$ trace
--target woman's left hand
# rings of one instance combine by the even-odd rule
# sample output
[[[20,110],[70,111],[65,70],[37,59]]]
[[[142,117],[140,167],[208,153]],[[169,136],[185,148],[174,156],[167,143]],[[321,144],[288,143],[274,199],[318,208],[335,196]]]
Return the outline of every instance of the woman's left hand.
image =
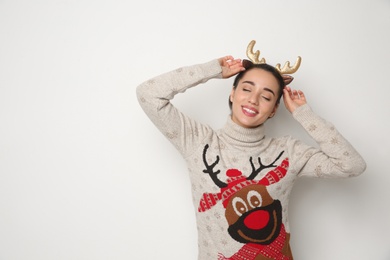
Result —
[[[306,98],[304,94],[301,90],[293,90],[288,86],[286,86],[283,91],[283,99],[285,106],[290,113],[292,113],[296,110],[295,109],[307,103]]]

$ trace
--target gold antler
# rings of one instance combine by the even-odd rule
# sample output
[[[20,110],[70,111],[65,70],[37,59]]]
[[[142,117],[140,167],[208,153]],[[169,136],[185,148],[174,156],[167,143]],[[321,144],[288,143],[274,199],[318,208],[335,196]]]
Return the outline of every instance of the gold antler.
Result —
[[[282,66],[278,63],[275,67],[281,74],[292,74],[296,72],[299,68],[301,63],[301,58],[302,57],[298,56],[296,61],[294,65],[292,66],[290,66],[290,62],[288,60],[285,64],[281,70],[280,66]]]
[[[253,40],[248,44],[247,51],[247,56],[253,63],[258,64],[262,63],[266,63],[266,61],[263,57],[260,61],[259,58],[260,52],[258,49],[254,54],[253,49],[253,48],[256,42],[257,41]]]
[[[282,66],[278,63],[275,67],[281,74],[292,74],[296,72],[299,68],[301,63],[301,58],[299,55],[294,65],[290,67],[290,63],[288,60],[285,64],[281,70],[280,66]],[[248,44],[247,51],[247,55],[250,60],[255,64],[266,63],[265,59],[263,58],[259,61],[260,51],[258,50],[254,53],[253,48],[256,42],[257,41],[253,40]]]

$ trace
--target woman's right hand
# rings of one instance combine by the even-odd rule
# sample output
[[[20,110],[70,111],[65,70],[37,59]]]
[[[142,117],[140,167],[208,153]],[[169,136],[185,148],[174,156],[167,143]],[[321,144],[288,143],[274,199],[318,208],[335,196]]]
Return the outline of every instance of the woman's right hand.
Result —
[[[227,55],[229,56],[222,57],[218,59],[219,62],[222,69],[222,78],[228,78],[237,74],[245,69],[242,64],[242,60],[240,59],[234,59],[233,56]]]

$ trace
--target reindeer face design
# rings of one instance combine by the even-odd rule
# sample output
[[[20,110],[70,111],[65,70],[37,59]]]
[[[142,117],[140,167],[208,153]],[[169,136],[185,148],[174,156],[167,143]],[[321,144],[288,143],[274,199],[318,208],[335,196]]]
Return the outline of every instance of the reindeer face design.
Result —
[[[206,145],[203,152],[203,158],[206,168],[204,172],[210,175],[215,184],[221,188],[220,193],[204,193],[197,211],[202,212],[208,210],[222,200],[222,203],[225,208],[225,215],[228,225],[228,232],[232,238],[241,243],[254,243],[263,245],[267,245],[273,242],[279,235],[282,223],[282,208],[279,200],[274,200],[268,192],[266,186],[270,185],[277,182],[285,176],[289,165],[288,158],[284,159],[279,166],[274,165],[277,160],[282,156],[283,152],[269,165],[263,165],[260,158],[258,160],[260,166],[256,170],[251,157],[250,161],[252,168],[252,173],[247,177],[243,176],[240,170],[234,169],[227,170],[226,175],[229,177],[226,184],[216,177],[221,172],[212,170],[219,161],[219,156],[216,157],[216,161],[210,165],[207,163],[206,156],[208,145]],[[259,181],[253,180],[264,168],[275,168],[270,171]]]
[[[236,192],[229,201],[226,208],[225,216],[229,226],[228,231],[231,237],[242,243],[270,244],[278,236],[280,231],[282,218],[282,211],[280,202],[277,200],[273,200],[267,191],[265,186],[256,184],[247,186]]]

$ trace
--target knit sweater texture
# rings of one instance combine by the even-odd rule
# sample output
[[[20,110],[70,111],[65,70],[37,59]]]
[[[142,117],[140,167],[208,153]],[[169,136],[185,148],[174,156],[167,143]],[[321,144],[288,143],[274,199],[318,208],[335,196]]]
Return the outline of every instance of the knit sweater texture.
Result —
[[[303,176],[337,178],[357,176],[366,169],[365,161],[346,139],[341,135],[333,125],[315,114],[307,104],[297,108],[292,115],[316,142],[319,147],[313,147],[289,136],[277,138],[267,137],[264,132],[264,125],[254,128],[244,128],[233,122],[229,116],[226,123],[221,129],[215,130],[209,126],[192,119],[181,112],[170,102],[175,95],[214,78],[222,78],[221,68],[217,59],[206,63],[183,67],[148,80],[137,87],[137,95],[140,104],[147,115],[155,125],[177,149],[186,161],[191,181],[193,203],[195,207],[198,232],[198,259],[238,259],[242,260],[277,259],[293,259],[290,246],[290,233],[288,215],[289,196],[295,181]]]

